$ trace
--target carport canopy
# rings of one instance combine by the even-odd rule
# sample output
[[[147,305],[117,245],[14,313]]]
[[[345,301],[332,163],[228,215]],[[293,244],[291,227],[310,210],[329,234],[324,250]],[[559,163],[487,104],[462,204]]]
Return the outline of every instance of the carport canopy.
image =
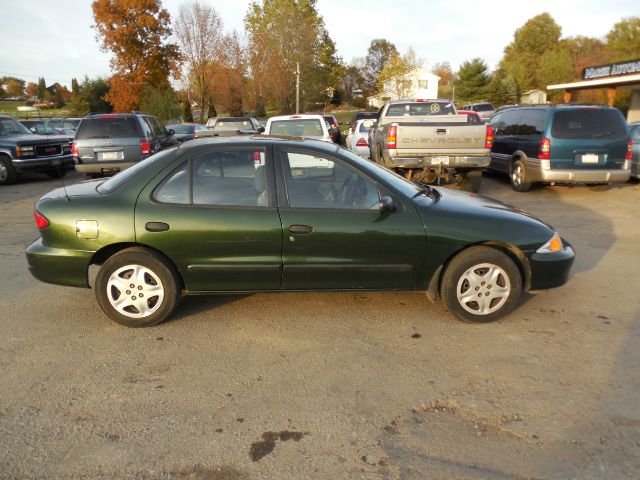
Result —
[[[615,100],[617,87],[640,87],[640,73],[635,74],[613,77],[602,78],[562,84],[551,85],[547,86],[547,90],[564,90],[564,103],[570,103],[572,99],[572,92],[576,90],[594,89],[601,88],[608,88],[608,105],[613,107]]]

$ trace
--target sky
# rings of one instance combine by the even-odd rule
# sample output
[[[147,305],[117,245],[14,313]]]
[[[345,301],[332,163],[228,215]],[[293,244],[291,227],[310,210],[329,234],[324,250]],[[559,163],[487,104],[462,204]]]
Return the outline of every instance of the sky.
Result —
[[[530,18],[547,11],[561,27],[563,37],[581,35],[601,38],[622,18],[640,15],[640,2],[636,0],[513,0],[506,1],[454,0],[351,0],[317,0],[317,7],[342,59],[348,64],[354,57],[365,57],[372,38],[388,39],[404,54],[411,46],[427,68],[439,62],[448,61],[455,71],[462,62],[480,56],[493,70],[502,57],[504,48],[513,40],[514,32]],[[0,76],[9,75],[35,82],[43,75],[48,85],[57,81],[69,87],[72,78],[110,76],[109,55],[101,51],[95,36],[90,0],[0,0],[3,4],[0,25],[2,40],[0,47]],[[214,7],[221,16],[225,30],[243,32],[243,22],[250,0],[199,0]],[[190,0],[163,0],[163,5],[174,19],[181,6]]]

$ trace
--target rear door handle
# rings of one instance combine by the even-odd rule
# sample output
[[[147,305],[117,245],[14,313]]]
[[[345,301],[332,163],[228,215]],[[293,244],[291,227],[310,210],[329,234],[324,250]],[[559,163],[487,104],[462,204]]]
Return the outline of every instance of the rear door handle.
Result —
[[[313,232],[313,227],[305,225],[291,225],[288,229],[290,233],[295,234],[309,234]]]
[[[150,232],[158,232],[167,231],[170,229],[170,225],[166,223],[162,222],[147,222],[145,225],[145,229]]]

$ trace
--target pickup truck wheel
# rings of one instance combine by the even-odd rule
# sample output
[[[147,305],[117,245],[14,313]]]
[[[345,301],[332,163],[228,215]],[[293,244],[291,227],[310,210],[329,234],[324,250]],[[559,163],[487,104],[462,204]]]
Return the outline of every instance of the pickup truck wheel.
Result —
[[[17,179],[17,174],[12,162],[10,158],[4,155],[0,157],[0,185],[7,185],[14,184]]]
[[[50,178],[54,179],[58,179],[63,177],[67,174],[67,170],[66,168],[63,168],[59,169],[52,169],[45,172]]]
[[[482,180],[482,170],[470,170],[464,174],[461,184],[461,189],[468,192],[477,193],[480,191]]]
[[[146,327],[161,323],[173,312],[180,298],[178,277],[173,268],[159,255],[151,251],[139,248],[132,248],[120,252],[107,259],[98,272],[95,284],[95,294],[100,307],[114,321],[128,327]]]
[[[452,260],[443,275],[441,287],[442,297],[450,312],[460,319],[467,322],[481,323],[492,322],[509,313],[515,308],[519,300],[522,288],[522,280],[519,270],[515,264],[507,255],[500,251],[489,247],[477,246],[463,251]]]
[[[528,179],[528,175],[526,171],[525,161],[518,159],[513,163],[511,170],[510,179],[512,187],[515,191],[522,192],[526,192],[530,190],[532,186],[532,182]]]

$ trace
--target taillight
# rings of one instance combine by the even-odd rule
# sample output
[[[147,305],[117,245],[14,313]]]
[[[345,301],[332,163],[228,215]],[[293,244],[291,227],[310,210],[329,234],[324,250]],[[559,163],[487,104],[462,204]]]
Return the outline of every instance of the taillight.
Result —
[[[36,225],[39,229],[43,229],[49,226],[49,222],[47,218],[36,210],[34,208],[34,217]]]
[[[151,153],[151,147],[150,142],[145,140],[141,140],[140,144],[141,152],[142,155],[147,155]]]
[[[633,141],[629,139],[627,151],[626,155],[625,160],[630,161],[632,160],[632,157]]]
[[[539,144],[539,148],[538,159],[543,160],[549,160],[550,158],[550,147],[551,143],[549,139],[547,138],[542,138]]]
[[[72,143],[71,146],[71,150],[72,154],[74,157],[78,157],[77,145],[74,143]]]
[[[396,125],[392,125],[388,127],[387,140],[387,149],[396,149],[396,145],[397,127]]]
[[[333,133],[329,133],[330,138],[333,139],[334,138],[334,134]]]
[[[367,140],[365,138],[361,137],[362,138],[359,138],[356,144],[356,146],[360,147],[364,147],[368,146]]]
[[[494,140],[493,129],[491,125],[486,125],[486,127],[485,148],[490,149],[492,148],[493,140]]]

